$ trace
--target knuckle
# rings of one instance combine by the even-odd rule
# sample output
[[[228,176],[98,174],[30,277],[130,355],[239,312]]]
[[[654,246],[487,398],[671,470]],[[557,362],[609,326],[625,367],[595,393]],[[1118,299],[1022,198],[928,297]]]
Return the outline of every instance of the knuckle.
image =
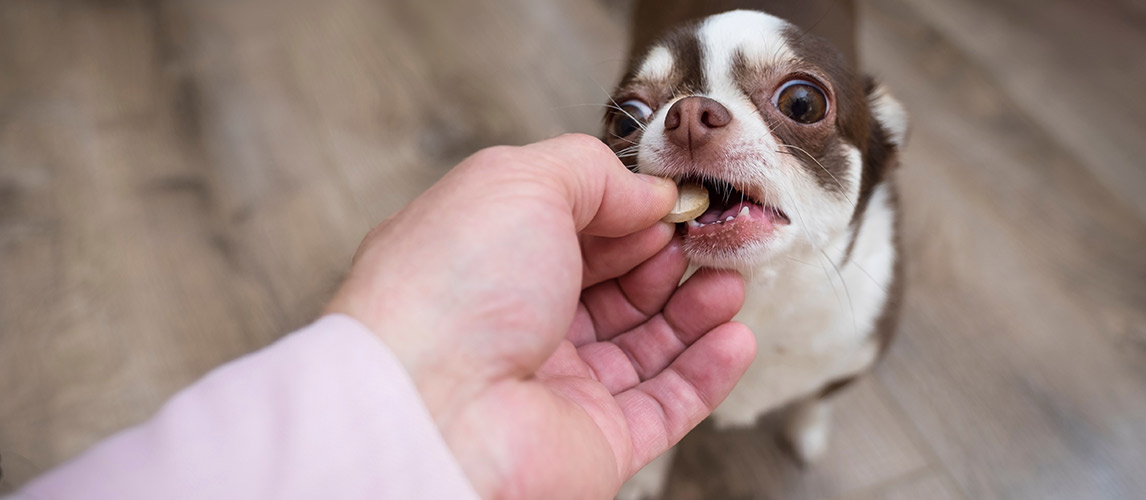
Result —
[[[590,135],[579,133],[572,133],[561,136],[563,140],[569,141],[570,145],[591,154],[607,155],[612,156],[613,154],[612,150],[598,138]]]
[[[507,146],[492,146],[480,150],[469,158],[469,162],[482,166],[499,165],[514,161],[519,155],[518,148]]]
[[[510,146],[493,146],[478,151],[465,161],[465,169],[471,171],[487,180],[500,179],[504,180],[517,179],[535,170],[536,155],[525,148]]]
[[[605,145],[598,139],[590,135],[581,133],[568,133],[561,136],[564,139],[570,141],[574,146],[589,148],[596,148]]]

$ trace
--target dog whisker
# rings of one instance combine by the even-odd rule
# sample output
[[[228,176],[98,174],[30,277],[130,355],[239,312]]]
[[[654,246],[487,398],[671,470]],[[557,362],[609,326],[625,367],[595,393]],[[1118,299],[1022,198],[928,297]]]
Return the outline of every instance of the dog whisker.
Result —
[[[840,188],[850,203],[854,204],[855,202],[847,195],[847,190],[834,174],[828,169],[817,159],[805,150],[797,146],[781,143],[780,146],[792,149],[802,153],[818,165],[826,173],[827,173]]]

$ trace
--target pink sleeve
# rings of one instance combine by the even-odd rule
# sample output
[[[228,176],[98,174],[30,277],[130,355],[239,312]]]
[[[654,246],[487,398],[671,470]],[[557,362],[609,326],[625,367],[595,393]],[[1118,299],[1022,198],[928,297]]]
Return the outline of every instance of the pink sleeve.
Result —
[[[102,441],[82,455],[29,483],[15,498],[26,499],[110,498],[121,499],[357,499],[467,499],[478,498],[450,453],[402,365],[378,339],[354,319],[338,315],[326,317],[264,349],[220,367],[171,399],[151,420]]]

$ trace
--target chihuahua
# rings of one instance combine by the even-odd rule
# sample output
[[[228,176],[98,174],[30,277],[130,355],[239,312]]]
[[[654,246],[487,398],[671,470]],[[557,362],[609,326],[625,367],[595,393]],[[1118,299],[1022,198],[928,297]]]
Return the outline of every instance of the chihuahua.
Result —
[[[885,350],[895,326],[901,271],[897,234],[898,206],[893,176],[908,127],[905,111],[884,87],[854,72],[852,59],[828,40],[762,11],[735,10],[680,24],[637,47],[628,71],[614,92],[606,119],[605,141],[633,171],[704,185],[710,194],[710,208],[693,221],[677,224],[684,250],[694,266],[737,270],[744,275],[749,289],[745,305],[737,319],[750,327],[758,339],[758,356],[743,378],[712,416],[717,427],[753,425],[762,414],[786,408],[780,439],[797,461],[807,464],[824,454],[828,443],[831,395],[871,368]],[[671,452],[645,468],[626,484],[618,498],[633,499],[660,495],[671,461]]]

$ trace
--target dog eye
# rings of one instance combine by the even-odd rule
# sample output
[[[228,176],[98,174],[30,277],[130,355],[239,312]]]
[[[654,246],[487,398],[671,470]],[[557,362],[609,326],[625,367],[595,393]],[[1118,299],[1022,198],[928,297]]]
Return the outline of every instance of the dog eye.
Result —
[[[643,102],[639,100],[629,100],[620,104],[614,115],[610,133],[619,138],[626,138],[643,129],[644,127],[643,123],[651,116],[653,112],[651,108]]]
[[[812,83],[804,80],[791,80],[780,87],[774,98],[774,104],[785,116],[799,123],[810,124],[818,122],[826,116],[828,107],[828,100],[825,94],[819,87]]]

